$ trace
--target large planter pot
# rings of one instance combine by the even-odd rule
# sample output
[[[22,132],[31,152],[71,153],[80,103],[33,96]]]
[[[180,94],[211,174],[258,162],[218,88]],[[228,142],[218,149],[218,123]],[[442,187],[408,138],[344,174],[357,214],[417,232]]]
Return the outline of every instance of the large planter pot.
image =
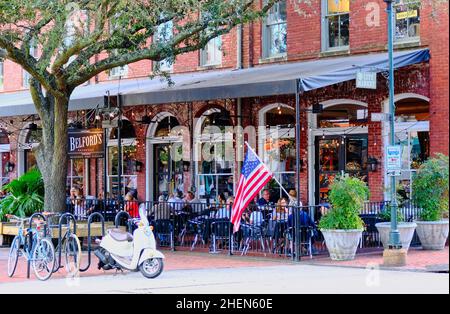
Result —
[[[411,242],[414,235],[414,232],[417,226],[417,224],[413,222],[409,223],[405,222],[398,223],[398,228],[400,235],[400,239],[403,249],[408,250]],[[382,222],[375,225],[378,230],[382,244],[385,249],[389,249],[389,242],[390,230],[391,222]]]
[[[417,225],[416,230],[422,245],[422,248],[426,250],[442,250],[445,248],[445,244],[449,234],[449,220],[443,220],[439,221],[432,222],[424,221],[416,221]]]
[[[355,258],[356,252],[362,236],[362,230],[321,230],[325,240],[326,245],[332,260],[339,261],[352,260]]]

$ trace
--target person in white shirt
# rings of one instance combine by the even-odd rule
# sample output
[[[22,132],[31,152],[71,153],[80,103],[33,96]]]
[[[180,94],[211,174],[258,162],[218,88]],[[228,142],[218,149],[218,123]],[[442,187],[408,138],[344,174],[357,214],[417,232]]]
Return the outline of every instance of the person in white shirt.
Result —
[[[261,212],[256,208],[251,212],[249,219],[250,226],[251,225],[259,227],[262,225],[263,220],[263,216]]]
[[[226,202],[226,205],[221,207],[217,213],[216,214],[216,218],[219,219],[230,218],[230,209],[234,201],[234,197],[229,197]]]

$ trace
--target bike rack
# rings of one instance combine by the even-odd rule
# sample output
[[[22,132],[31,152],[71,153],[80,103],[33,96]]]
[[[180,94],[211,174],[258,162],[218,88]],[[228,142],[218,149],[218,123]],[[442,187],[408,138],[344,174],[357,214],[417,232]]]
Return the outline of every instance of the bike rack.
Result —
[[[62,223],[64,218],[68,217],[67,224],[67,228],[70,228],[70,221],[72,220],[74,225],[73,229],[73,233],[76,234],[76,219],[74,215],[68,212],[61,215],[58,225],[59,230],[58,239],[58,248],[59,246],[58,255],[58,260],[59,264],[58,265],[58,269],[54,270],[54,273],[60,269],[61,268],[62,268],[61,262],[62,252]]]
[[[29,229],[33,228],[32,227],[33,219],[37,217],[41,218],[46,222],[47,222],[47,220],[45,216],[43,214],[39,213],[35,213],[31,215],[29,225]],[[28,259],[27,264],[27,279],[31,278],[30,277],[31,261],[32,260]],[[47,226],[45,223],[44,228],[44,235],[46,235],[47,227]],[[29,244],[31,247],[32,243],[32,239],[30,236],[30,242]],[[31,248],[30,248],[31,250],[33,249]],[[25,240],[26,242],[26,239]]]
[[[102,237],[106,236],[105,235],[105,219],[103,215],[98,212],[96,212],[91,214],[88,218],[87,226],[88,228],[88,263],[86,267],[82,269],[80,268],[79,272],[84,272],[88,270],[90,268],[91,262],[91,225],[92,221],[95,217],[99,217],[102,224]]]
[[[123,216],[127,217],[127,222],[130,218],[131,220],[131,216],[125,211],[122,210],[118,212],[115,218],[115,228],[118,228],[120,224],[120,218]],[[129,224],[127,223],[126,227],[129,229]]]

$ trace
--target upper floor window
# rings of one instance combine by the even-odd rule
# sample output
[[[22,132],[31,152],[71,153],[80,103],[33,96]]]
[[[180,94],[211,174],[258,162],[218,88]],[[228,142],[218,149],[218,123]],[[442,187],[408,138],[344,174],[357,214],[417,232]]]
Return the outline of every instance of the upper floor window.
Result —
[[[128,74],[128,65],[123,65],[125,66],[121,66],[113,68],[109,71],[109,77],[113,79],[117,78],[126,77]],[[110,22],[109,27],[110,34],[113,34],[117,30],[118,30],[120,26],[118,22],[116,22],[113,17]],[[113,55],[117,55],[118,54],[118,50],[114,50],[110,53]],[[117,18],[121,15],[117,14],[116,14],[115,18]]]
[[[3,88],[4,82],[4,65],[3,61],[0,61],[0,90],[4,89]]]
[[[200,62],[201,66],[203,66],[220,65],[222,62],[222,52],[221,50],[222,40],[220,36],[210,40],[206,46],[200,52]]]
[[[23,70],[22,69],[23,73],[22,78],[23,79],[22,84],[23,88],[29,88],[29,81],[31,77],[31,76],[27,71]],[[29,52],[32,57],[36,57],[37,48],[34,42],[33,41],[30,45]]]
[[[420,36],[420,1],[414,0],[397,0],[397,3],[395,5],[395,41],[412,41],[417,40]]]
[[[173,24],[172,20],[167,22],[159,25],[156,33],[154,37],[155,44],[156,42],[165,43],[171,40],[173,36]],[[157,68],[161,71],[169,72],[173,70],[173,61],[170,59],[164,59],[164,60],[157,62],[155,62],[155,68]]]
[[[323,0],[322,5],[324,14],[323,21],[323,46],[324,50],[347,49],[349,45],[349,26],[350,0]]]
[[[282,0],[273,5],[273,6],[269,11],[267,16],[264,21],[263,26],[263,57],[266,58],[276,57],[285,55],[287,51],[287,25],[286,2],[285,0]]]

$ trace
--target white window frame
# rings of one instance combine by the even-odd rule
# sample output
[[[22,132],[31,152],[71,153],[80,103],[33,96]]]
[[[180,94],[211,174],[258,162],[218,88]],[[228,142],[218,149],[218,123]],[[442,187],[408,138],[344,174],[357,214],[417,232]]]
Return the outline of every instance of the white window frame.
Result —
[[[73,175],[74,171],[73,172],[74,163],[74,159],[69,159],[69,174],[67,177],[67,183],[66,185],[71,188],[75,187],[74,186],[74,180],[77,179],[81,179],[82,183],[82,189],[86,196],[87,193],[85,177],[87,178],[90,177],[86,175],[87,171],[87,160],[83,160],[83,175],[81,176],[75,176]]]
[[[129,76],[128,75],[128,69],[129,69],[128,65],[123,65],[125,66],[121,66],[113,68],[109,70],[109,78],[112,79],[118,79]],[[116,27],[113,22],[114,21],[110,20],[109,29],[110,33],[112,33]],[[117,55],[119,51],[115,50],[114,50],[110,53],[113,55]],[[116,12],[116,18],[118,14]]]
[[[3,90],[4,86],[4,61],[0,61],[0,90]]]
[[[124,195],[127,186],[126,185],[127,179],[131,179],[131,178],[135,179],[136,184],[137,182],[138,174],[128,175],[123,174],[125,165],[124,164],[124,152],[125,154],[124,147],[137,146],[136,138],[126,138],[122,140],[122,157],[121,155],[122,161],[122,188],[121,195]],[[106,160],[107,166],[107,179],[108,177],[107,186],[107,190],[112,197],[112,179],[117,178],[118,180],[118,175],[114,175],[110,173],[110,148],[118,147],[118,139],[109,139],[107,146],[108,147],[107,152]]]
[[[349,45],[334,47],[330,47],[329,42],[330,38],[329,25],[329,18],[333,16],[336,16],[349,15],[349,24],[350,22],[350,12],[346,13],[334,14],[329,14],[328,11],[328,0],[322,0],[322,51],[325,52],[340,51],[344,51],[348,50],[350,46]]]
[[[277,58],[281,58],[287,56],[287,12],[286,13],[286,19],[282,20],[270,21],[272,19],[269,17],[279,11],[281,2],[284,2],[286,10],[287,11],[287,6],[286,0],[282,0],[276,3],[269,11],[267,17],[264,18],[262,25],[262,55],[263,59]],[[271,47],[272,40],[271,35],[270,28],[280,26],[284,24],[286,28],[286,52],[277,53],[272,55],[272,45]],[[264,0],[264,4],[268,1]]]
[[[113,68],[109,71],[109,78],[112,79],[126,77],[128,76],[128,65],[123,65],[125,66],[121,66]]]
[[[11,151],[10,144],[0,144],[0,189],[2,189],[4,180],[5,180],[5,183],[9,182],[9,176],[5,173],[6,176],[3,176],[6,164],[4,164],[3,159],[3,154],[5,154],[9,153],[10,155],[10,162],[12,157],[11,155]]]
[[[173,37],[173,21],[168,21],[168,22],[158,25],[156,33],[153,38],[154,38],[155,43],[156,43],[162,40],[168,41],[169,40]],[[159,61],[154,63],[154,71],[156,67],[158,67],[160,71],[167,72],[172,72],[173,70],[173,63],[169,63],[165,58],[165,60]],[[164,31],[165,35],[164,38],[161,38],[162,32]]]
[[[420,19],[421,10],[420,6],[417,10],[418,10],[419,26],[419,36],[414,36],[410,37],[409,34],[409,29],[410,25],[408,20],[408,32],[406,37],[402,38],[397,36],[396,30],[397,26],[397,10],[399,6],[407,6],[414,5],[421,2],[419,1],[421,0],[397,0],[395,4],[393,5],[394,11],[393,17],[394,19],[394,42],[398,44],[400,43],[415,42],[419,42],[420,40]]]
[[[29,80],[31,77],[31,76],[28,72],[23,69],[22,70],[22,87],[27,89],[30,87],[29,84]],[[36,56],[36,52],[37,48],[34,42],[33,41],[30,45],[29,52],[31,56],[35,58]]]
[[[226,130],[220,133],[211,133],[207,132],[202,129],[203,123],[212,113],[219,112],[219,108],[208,109],[197,121],[194,131],[194,159],[196,163],[195,172],[195,178],[196,186],[198,190],[197,195],[200,200],[206,200],[206,194],[200,196],[200,179],[209,176],[214,178],[214,185],[216,188],[216,195],[209,195],[211,199],[217,199],[219,192],[217,184],[218,184],[219,177],[233,177],[233,195],[236,190],[236,182],[235,171],[232,170],[231,173],[218,172],[209,174],[200,173],[200,168],[203,160],[202,157],[203,144],[208,144],[213,145],[220,144],[224,144],[228,147],[233,147],[233,133]],[[230,169],[234,169],[236,165],[236,158],[233,158],[230,165]],[[218,150],[214,149],[214,154],[216,154]],[[227,151],[222,153],[227,154]],[[218,158],[214,158],[216,161]],[[229,155],[227,155],[228,159]]]
[[[222,64],[222,40],[221,36],[218,36],[218,37],[211,39],[203,49],[201,49],[200,54],[200,65],[203,66],[213,66]],[[208,58],[208,55],[212,55],[213,57],[214,58],[210,58],[211,62],[207,62]]]

